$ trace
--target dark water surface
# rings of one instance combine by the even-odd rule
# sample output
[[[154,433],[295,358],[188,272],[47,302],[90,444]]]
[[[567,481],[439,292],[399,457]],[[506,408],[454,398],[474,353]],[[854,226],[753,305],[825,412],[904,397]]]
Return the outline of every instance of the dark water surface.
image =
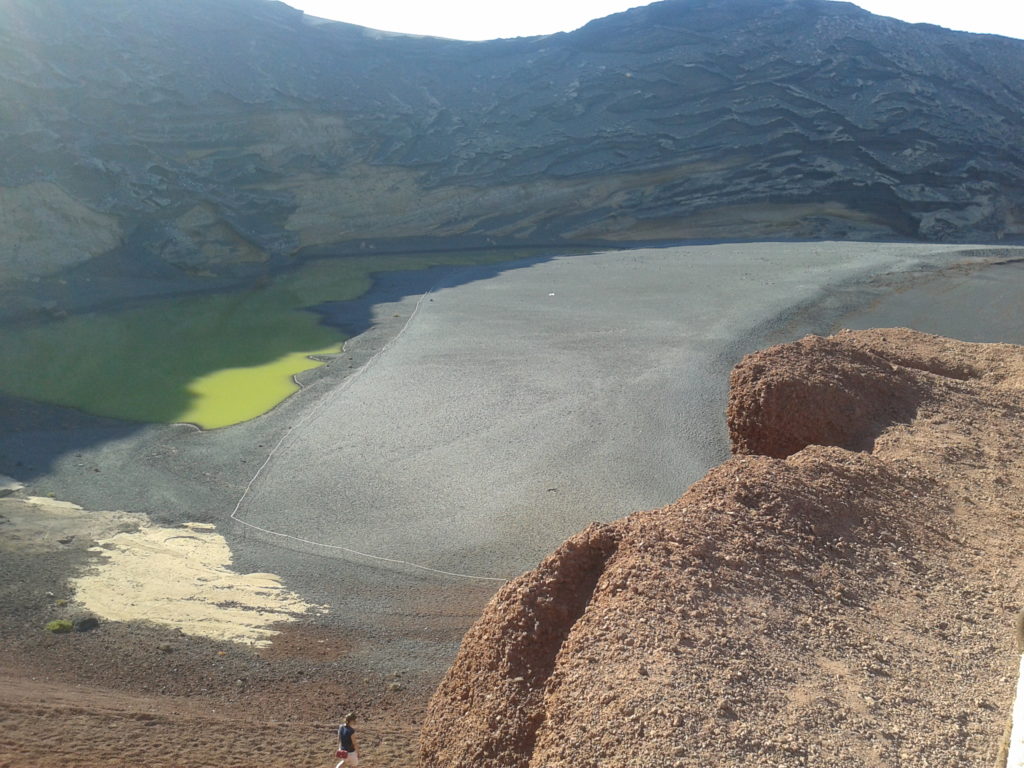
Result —
[[[877,327],[908,327],[921,331],[972,342],[996,342],[1024,344],[1024,259],[985,267],[945,270],[906,289],[893,291],[864,308],[847,314],[836,321],[834,328],[863,329]]]

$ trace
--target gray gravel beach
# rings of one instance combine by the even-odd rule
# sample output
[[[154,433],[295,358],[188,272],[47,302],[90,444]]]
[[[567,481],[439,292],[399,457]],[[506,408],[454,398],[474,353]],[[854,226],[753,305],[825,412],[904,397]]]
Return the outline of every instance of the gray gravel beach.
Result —
[[[21,479],[37,495],[51,494],[89,508],[147,512],[160,523],[211,522],[228,537],[238,571],[278,573],[287,587],[331,611],[317,620],[337,625],[354,641],[346,663],[377,681],[400,671],[429,689],[452,659],[462,633],[501,581],[533,566],[568,536],[587,524],[670,502],[728,453],[724,416],[728,372],[743,354],[772,343],[849,326],[908,324],[936,333],[959,333],[974,320],[980,341],[1018,340],[1021,285],[1021,265],[992,263],[1024,256],[1024,249],[860,243],[762,243],[647,249],[555,258],[444,274],[430,292],[376,305],[373,328],[352,339],[329,364],[304,376],[304,389],[259,419],[206,433],[187,425],[141,427],[24,401],[0,403],[0,472]],[[381,558],[485,578],[456,578]]]
[[[977,266],[1024,251],[910,244],[836,243],[759,243],[643,249],[515,263],[496,273],[492,267],[448,272],[428,294],[377,306],[375,327],[348,342],[342,355],[307,377],[304,390],[261,418],[225,429],[201,433],[188,425],[135,427],[51,409],[3,435],[0,448],[5,456],[24,456],[70,433],[89,436],[86,445],[61,457],[29,482],[41,493],[50,492],[92,508],[120,508],[147,512],[164,521],[209,520],[260,549],[260,570],[287,569],[291,552],[330,558],[335,566],[419,572],[377,557],[470,575],[504,579],[532,566],[562,540],[589,523],[668,503],[729,453],[723,415],[729,370],[743,354],[770,343],[846,325],[904,324],[898,308],[911,307],[909,321],[925,330],[965,332],[964,322],[993,326],[992,314],[1020,294],[1012,277],[992,280]],[[237,519],[273,535],[227,521],[243,489],[273,451],[238,508]],[[983,315],[969,310],[976,294],[1002,292]],[[947,269],[965,260],[972,269]],[[948,286],[960,286],[955,302]],[[17,466],[0,468],[17,477]],[[1018,270],[1012,263],[991,269]]]
[[[594,520],[610,520],[634,510],[668,504],[728,453],[723,414],[729,370],[743,354],[784,335],[804,332],[801,321],[840,315],[888,289],[869,282],[870,276],[932,268],[957,260],[957,247],[842,243],[725,245],[639,250],[560,258],[504,272],[485,281],[436,286],[385,351],[352,378],[308,400],[307,410],[268,463],[239,508],[239,519],[280,534],[341,549],[326,551],[373,565],[381,556],[460,573],[505,578],[529,568],[565,538]]]

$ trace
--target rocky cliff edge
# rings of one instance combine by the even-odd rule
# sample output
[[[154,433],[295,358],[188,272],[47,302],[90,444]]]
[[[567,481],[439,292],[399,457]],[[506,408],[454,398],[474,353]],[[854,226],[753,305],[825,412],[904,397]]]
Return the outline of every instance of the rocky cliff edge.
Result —
[[[1024,347],[965,343],[898,328],[806,338],[745,357],[732,374],[728,416],[734,455],[667,507],[592,526],[569,540],[535,569],[504,586],[465,637],[456,660],[433,697],[421,735],[422,763],[499,768],[534,766],[992,765],[1007,723],[1016,670],[1013,630],[1024,570],[1012,540],[1018,535],[1024,490],[1020,436],[1024,420]]]

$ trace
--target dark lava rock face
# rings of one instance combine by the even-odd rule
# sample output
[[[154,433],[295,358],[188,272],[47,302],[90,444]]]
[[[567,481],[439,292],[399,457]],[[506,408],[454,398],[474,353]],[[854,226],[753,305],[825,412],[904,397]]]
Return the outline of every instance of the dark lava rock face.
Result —
[[[590,23],[574,33],[482,43],[393,35],[321,20],[269,0],[8,0],[0,30],[0,279],[118,275],[190,281],[197,276],[247,276],[287,263],[294,255],[525,244],[587,244],[711,238],[852,238],[984,241],[1021,238],[1024,227],[1024,41],[903,23],[825,0],[668,0]]]

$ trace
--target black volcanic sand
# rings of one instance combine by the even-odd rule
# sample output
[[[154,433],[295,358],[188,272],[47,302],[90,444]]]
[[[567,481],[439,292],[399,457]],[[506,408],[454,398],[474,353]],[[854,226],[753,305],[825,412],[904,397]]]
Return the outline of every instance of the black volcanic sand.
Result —
[[[651,249],[559,258],[505,271],[488,268],[451,275],[426,296],[409,295],[376,306],[374,326],[345,344],[344,352],[304,378],[304,390],[253,422],[205,433],[188,426],[134,426],[22,401],[0,401],[0,472],[23,480],[37,496],[49,493],[92,509],[146,511],[161,523],[212,522],[229,539],[239,570],[278,572],[289,588],[332,609],[324,620],[363,640],[350,662],[376,679],[399,667],[436,677],[451,662],[460,634],[500,582],[443,576],[308,543],[315,542],[498,580],[522,572],[586,523],[668,503],[728,454],[724,417],[728,371],[743,354],[775,341],[858,321],[872,324],[871,312],[906,303],[925,330],[945,333],[949,304],[928,298],[951,280],[963,282],[958,323],[973,305],[1020,301],[1020,265],[980,267],[1023,254],[1024,250],[857,243],[765,243]],[[238,499],[273,447],[283,441],[239,508],[240,519],[293,538],[262,533],[229,520]],[[977,332],[999,341],[1013,330],[987,323]]]

